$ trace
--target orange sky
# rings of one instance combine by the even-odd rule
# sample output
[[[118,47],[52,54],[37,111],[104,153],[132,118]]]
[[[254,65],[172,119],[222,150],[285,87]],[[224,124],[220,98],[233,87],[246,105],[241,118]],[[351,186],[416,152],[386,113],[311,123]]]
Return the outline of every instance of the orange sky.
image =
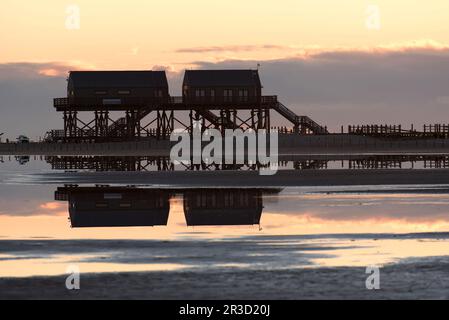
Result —
[[[378,0],[374,1],[358,0],[285,0],[281,1],[261,0],[239,1],[235,0],[219,1],[191,0],[145,1],[134,0],[124,1],[94,1],[80,0],[71,2],[51,0],[33,1],[3,0],[0,15],[0,63],[13,62],[59,62],[87,69],[98,68],[113,69],[167,67],[180,69],[196,61],[218,61],[228,59],[242,59],[263,60],[289,57],[304,53],[303,49],[362,48],[371,48],[383,45],[404,46],[416,41],[444,46],[449,43],[449,25],[447,21],[449,6],[448,0]],[[73,22],[76,15],[71,4],[79,8],[79,30]],[[371,28],[370,22],[378,16],[378,28]]]
[[[61,119],[51,106],[51,98],[66,95],[65,82],[57,77],[66,77],[68,70],[107,70],[146,69],[174,71],[168,73],[171,95],[179,95],[184,68],[254,68],[260,64],[264,94],[275,94],[282,98],[282,102],[298,114],[307,115],[333,131],[340,131],[341,126],[364,123],[369,119],[370,123],[402,124],[404,128],[439,122],[447,117],[448,95],[446,85],[449,73],[449,0],[282,0],[213,1],[197,0],[188,1],[174,0],[154,1],[136,0],[120,1],[108,0],[40,1],[2,0],[0,14],[0,81],[1,109],[0,128],[11,140],[22,133],[37,139],[48,129],[61,127]],[[273,125],[285,125],[275,114],[272,119]]]

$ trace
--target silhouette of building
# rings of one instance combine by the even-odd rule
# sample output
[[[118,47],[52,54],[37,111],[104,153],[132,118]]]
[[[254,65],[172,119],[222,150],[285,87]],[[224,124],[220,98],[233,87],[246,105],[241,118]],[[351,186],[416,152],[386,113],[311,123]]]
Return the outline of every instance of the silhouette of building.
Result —
[[[122,106],[142,107],[157,103],[167,103],[169,95],[168,84],[165,71],[71,71],[68,79],[67,94],[69,106],[83,107],[106,106],[112,107],[117,106]]]
[[[262,87],[258,70],[185,70],[181,97],[170,97],[166,75],[164,71],[72,71],[69,76],[67,97],[56,98],[52,101],[56,111],[63,113],[64,128],[59,130],[51,130],[46,133],[44,140],[50,142],[80,142],[119,141],[134,140],[147,137],[154,137],[158,139],[169,139],[170,135],[175,129],[175,125],[192,133],[194,123],[201,122],[203,127],[219,129],[224,135],[226,129],[259,130],[271,130],[270,119],[270,112],[274,110],[293,125],[292,132],[304,134],[327,134],[328,130],[306,116],[299,116],[280,102],[276,95],[262,96]],[[121,112],[121,116],[115,119],[111,117],[110,111]],[[81,118],[81,112],[85,115]],[[189,121],[184,120],[188,117]]]
[[[183,102],[190,104],[222,104],[226,105],[247,103],[250,104],[259,103],[261,98],[261,91],[262,87],[258,72],[257,70],[186,70],[183,82]]]
[[[257,189],[200,189],[196,190],[186,190],[184,193],[184,211],[186,222],[188,226],[225,225],[252,225],[259,224],[263,208],[262,191]]]

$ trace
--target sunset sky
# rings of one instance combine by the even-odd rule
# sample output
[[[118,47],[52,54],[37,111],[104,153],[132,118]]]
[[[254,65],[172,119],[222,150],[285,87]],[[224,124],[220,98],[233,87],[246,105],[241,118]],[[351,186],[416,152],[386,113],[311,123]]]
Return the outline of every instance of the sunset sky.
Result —
[[[92,1],[82,0],[71,2],[46,0],[32,1],[3,0],[0,15],[0,38],[2,42],[0,62],[56,62],[87,68],[125,69],[130,68],[150,68],[154,66],[167,66],[178,69],[197,61],[220,61],[230,59],[266,60],[298,56],[309,50],[332,50],[344,48],[360,50],[385,46],[397,49],[414,44],[444,46],[449,43],[449,2],[445,0],[380,0],[376,1],[352,0],[331,1],[327,0],[284,0],[280,2],[271,0],[227,1],[184,0],[152,1]],[[73,4],[79,8],[79,29],[70,27],[70,19],[74,17]],[[376,6],[379,13],[379,29],[370,29],[367,23],[370,18],[374,18]]]
[[[226,1],[182,0],[154,1],[94,1],[80,0],[71,2],[46,0],[38,1],[2,0],[0,14],[0,130],[17,134],[26,127],[30,136],[43,135],[43,128],[61,126],[60,117],[51,109],[51,97],[65,95],[65,77],[69,69],[164,69],[168,71],[172,94],[179,94],[179,84],[184,68],[256,68],[259,62],[265,92],[278,94],[296,112],[312,116],[331,127],[369,121],[407,124],[438,121],[448,115],[449,97],[447,90],[449,82],[449,2],[445,0],[340,0]],[[28,121],[20,115],[27,111],[34,121]]]

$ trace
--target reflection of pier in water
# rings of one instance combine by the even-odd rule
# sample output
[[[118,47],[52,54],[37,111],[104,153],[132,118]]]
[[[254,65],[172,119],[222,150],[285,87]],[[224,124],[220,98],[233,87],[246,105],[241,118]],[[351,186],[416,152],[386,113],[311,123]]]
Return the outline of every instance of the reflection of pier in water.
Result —
[[[233,188],[201,189],[154,189],[131,187],[116,187],[108,186],[82,187],[69,185],[57,189],[55,193],[55,200],[62,201],[68,201],[71,226],[75,228],[82,227],[109,227],[152,226],[167,225],[170,208],[170,198],[176,195],[182,194],[184,212],[187,226],[240,225],[259,225],[263,207],[263,194],[280,192],[280,189],[237,189]]]
[[[196,171],[203,170],[258,170],[263,166],[257,163],[233,164],[180,164],[175,169],[175,166],[168,157],[141,156],[123,157],[81,156],[49,156],[44,159],[51,164],[52,169],[57,170],[81,170],[104,171],[163,171],[186,170]],[[449,155],[344,155],[334,156],[330,155],[322,156],[297,156],[292,155],[288,156],[280,156],[278,164],[280,169],[289,168],[297,170],[318,169],[326,169],[332,166],[335,168],[358,169],[394,169],[403,168],[405,164],[408,164],[410,169],[416,166],[423,168],[449,168]]]
[[[50,163],[53,170],[84,170],[107,171],[150,171],[151,169],[159,171],[169,171],[174,169],[174,167],[167,157],[149,157],[145,156],[131,157],[113,157],[91,156],[49,156],[45,158],[47,163]]]

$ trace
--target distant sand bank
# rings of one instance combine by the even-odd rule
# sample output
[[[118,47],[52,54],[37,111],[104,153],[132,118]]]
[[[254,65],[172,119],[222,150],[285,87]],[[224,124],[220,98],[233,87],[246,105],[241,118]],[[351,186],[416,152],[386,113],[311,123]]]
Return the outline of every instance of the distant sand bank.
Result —
[[[441,184],[449,184],[449,169],[352,169],[328,169],[326,170],[279,170],[276,174],[269,176],[260,175],[258,171],[162,171],[140,172],[55,172],[25,175],[21,176],[22,182],[28,182],[48,184],[105,184],[144,185],[175,188],[204,187],[282,187],[305,186],[336,186],[367,185],[405,185],[418,184],[422,185]]]

